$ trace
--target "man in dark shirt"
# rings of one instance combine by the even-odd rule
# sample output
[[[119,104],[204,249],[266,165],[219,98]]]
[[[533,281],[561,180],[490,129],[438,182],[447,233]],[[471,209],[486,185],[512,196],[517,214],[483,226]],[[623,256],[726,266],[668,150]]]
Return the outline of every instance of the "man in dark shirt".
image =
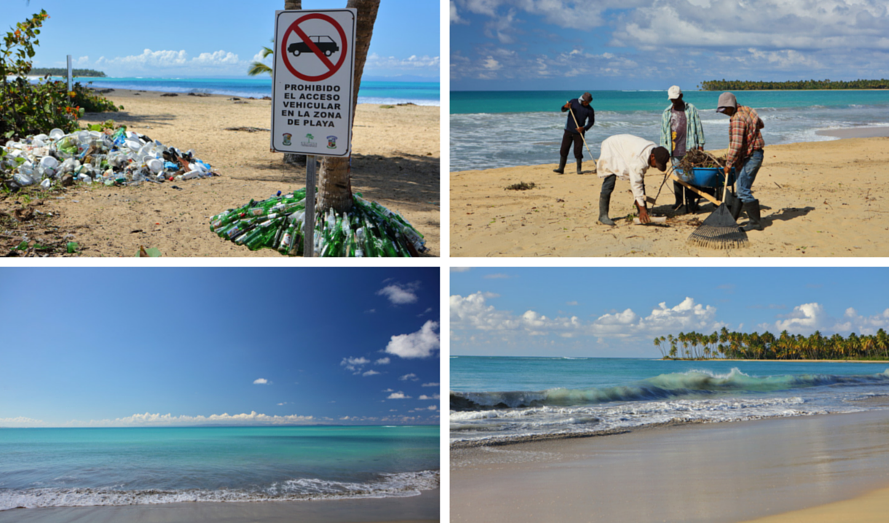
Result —
[[[574,147],[574,154],[577,164],[577,174],[582,174],[583,147],[584,133],[594,125],[595,118],[593,109],[590,105],[592,98],[591,94],[586,92],[578,99],[569,100],[561,109],[562,112],[569,112],[567,119],[560,150],[560,161],[559,168],[553,171],[562,175],[567,161],[569,149],[573,141]]]

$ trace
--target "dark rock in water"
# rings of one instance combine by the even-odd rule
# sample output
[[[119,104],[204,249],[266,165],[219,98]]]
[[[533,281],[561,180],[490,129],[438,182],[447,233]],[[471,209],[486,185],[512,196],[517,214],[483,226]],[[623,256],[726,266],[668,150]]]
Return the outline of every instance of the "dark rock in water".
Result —
[[[178,94],[174,93],[166,93],[159,95],[162,97],[175,97],[179,96]]]
[[[462,396],[456,395],[452,393],[450,396],[450,411],[469,411],[480,410],[483,408],[476,403]]]

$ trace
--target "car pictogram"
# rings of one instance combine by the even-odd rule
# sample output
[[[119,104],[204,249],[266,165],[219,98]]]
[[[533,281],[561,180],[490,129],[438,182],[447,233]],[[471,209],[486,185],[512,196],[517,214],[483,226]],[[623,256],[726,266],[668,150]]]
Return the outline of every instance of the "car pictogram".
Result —
[[[339,51],[339,47],[335,41],[329,36],[310,36],[309,37],[316,46],[328,57],[334,53]],[[302,53],[312,53],[308,43],[300,41],[289,45],[288,52],[298,57]]]

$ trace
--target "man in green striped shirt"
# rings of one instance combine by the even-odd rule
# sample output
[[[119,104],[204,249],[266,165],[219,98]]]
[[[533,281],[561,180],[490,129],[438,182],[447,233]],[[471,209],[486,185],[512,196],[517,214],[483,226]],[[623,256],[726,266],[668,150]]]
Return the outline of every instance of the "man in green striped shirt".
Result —
[[[662,117],[662,129],[660,145],[664,147],[671,152],[671,160],[675,168],[688,151],[696,149],[703,150],[705,142],[702,125],[696,107],[690,103],[685,102],[680,87],[674,85],[668,91],[668,97],[672,104],[664,110]],[[680,211],[683,201],[683,192],[685,192],[686,211],[695,212],[697,197],[674,180],[673,184],[675,198],[674,211]]]

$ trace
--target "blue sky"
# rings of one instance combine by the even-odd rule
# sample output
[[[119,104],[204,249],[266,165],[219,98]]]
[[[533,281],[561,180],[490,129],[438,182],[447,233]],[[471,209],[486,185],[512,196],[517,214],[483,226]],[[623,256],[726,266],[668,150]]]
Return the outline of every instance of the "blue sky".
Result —
[[[693,331],[710,334],[725,325],[729,330],[805,334],[820,330],[822,334],[872,334],[880,328],[889,331],[889,268],[732,268],[451,268],[450,313],[450,350],[453,355],[648,357],[660,356],[652,341],[654,337]]]
[[[889,69],[889,5],[880,0],[450,0],[451,90],[549,90],[666,89],[674,83],[692,91],[702,80],[725,79],[762,80],[887,78]]]
[[[0,426],[112,426],[224,424],[422,424],[439,422],[439,269],[147,268],[0,268],[0,388]]]
[[[36,67],[65,67],[66,55],[71,54],[76,67],[98,69],[113,77],[245,77],[249,66],[263,46],[271,47],[270,40],[274,35],[274,12],[283,8],[285,0],[253,0],[249,2],[224,2],[205,0],[152,0],[148,2],[89,2],[62,0],[3,0],[0,28],[4,34],[9,27],[44,9],[52,17],[45,22],[34,62]],[[440,8],[437,1],[384,0],[380,7],[364,73],[365,77],[423,77],[437,81],[440,72],[439,57]],[[302,0],[303,9],[345,8],[346,0]]]

